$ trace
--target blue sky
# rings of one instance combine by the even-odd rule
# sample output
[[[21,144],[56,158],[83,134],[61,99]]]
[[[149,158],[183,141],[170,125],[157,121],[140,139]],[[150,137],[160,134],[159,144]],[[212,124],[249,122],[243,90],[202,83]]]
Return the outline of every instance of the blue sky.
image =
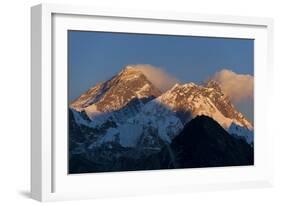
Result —
[[[68,31],[68,54],[69,88],[69,100],[73,100],[81,94],[97,83],[108,79],[120,71],[125,65],[132,64],[149,64],[163,69],[183,83],[190,82],[200,83],[206,80],[216,72],[224,68],[229,69],[237,73],[253,75],[254,69],[254,41],[246,39],[213,38],[203,37],[181,36],[133,34],[102,32]]]

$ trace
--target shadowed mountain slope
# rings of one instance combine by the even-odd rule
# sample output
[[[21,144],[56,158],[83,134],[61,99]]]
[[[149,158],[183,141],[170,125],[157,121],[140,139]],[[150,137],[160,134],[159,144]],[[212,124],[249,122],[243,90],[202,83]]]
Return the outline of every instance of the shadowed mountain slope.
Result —
[[[162,158],[167,160],[160,164],[167,166],[170,165],[175,168],[187,168],[208,167],[227,166],[254,165],[254,157],[253,148],[243,140],[234,138],[230,135],[215,121],[210,117],[202,115],[203,116],[198,116],[189,122],[180,133],[165,150],[163,150],[161,154]]]
[[[254,164],[254,153],[253,148],[243,140],[234,138],[230,135],[215,121],[211,118],[203,115],[195,118],[188,123],[187,124],[179,135],[175,137],[171,144],[166,144],[159,152],[155,151],[153,152],[140,148],[136,149],[119,147],[120,145],[113,143],[109,145],[104,145],[94,152],[92,158],[87,159],[87,156],[80,155],[72,155],[72,159],[70,162],[70,173],[78,173],[120,171],[150,170],[165,169],[193,168],[233,166],[252,165]]]

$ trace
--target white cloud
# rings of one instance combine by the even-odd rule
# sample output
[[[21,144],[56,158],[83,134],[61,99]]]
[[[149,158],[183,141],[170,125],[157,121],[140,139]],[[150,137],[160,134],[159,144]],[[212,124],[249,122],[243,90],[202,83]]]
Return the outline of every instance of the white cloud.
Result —
[[[159,89],[164,92],[171,88],[174,84],[179,83],[179,82],[176,78],[172,76],[162,69],[148,64],[138,64],[134,65],[129,65],[131,66],[138,70],[142,71],[143,73],[148,79],[150,81]]]
[[[223,91],[226,94],[230,97],[233,102],[238,103],[247,100],[251,100],[253,99],[254,85],[254,78],[252,75],[244,74],[238,74],[230,70],[224,69],[215,74],[211,79],[215,80],[216,81],[220,84]]]

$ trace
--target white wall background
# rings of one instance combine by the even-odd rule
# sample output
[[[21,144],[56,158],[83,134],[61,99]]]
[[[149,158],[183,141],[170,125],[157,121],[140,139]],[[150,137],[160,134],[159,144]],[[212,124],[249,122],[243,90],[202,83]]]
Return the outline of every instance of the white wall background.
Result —
[[[30,40],[30,6],[47,1],[25,0],[7,0],[1,2],[0,23],[1,27],[0,38],[0,142],[0,205],[35,205],[39,203],[29,198],[29,181],[30,163],[29,159],[30,139]],[[139,9],[147,9],[163,11],[179,11],[183,12],[224,14],[248,16],[262,16],[275,18],[275,29],[274,33],[275,37],[274,47],[275,69],[275,107],[271,108],[272,114],[272,129],[276,130],[275,149],[275,168],[276,186],[271,189],[252,189],[233,191],[220,191],[171,195],[164,195],[92,200],[85,200],[81,201],[52,203],[52,204],[71,205],[81,204],[86,205],[192,205],[237,205],[281,205],[281,186],[280,182],[281,166],[281,151],[281,137],[278,127],[280,125],[281,109],[281,66],[280,62],[281,54],[281,15],[279,1],[269,0],[249,1],[251,0],[234,0],[230,1],[222,0],[195,0],[191,1],[187,0],[170,0],[166,1],[162,0],[105,0],[101,1],[95,0],[51,0],[47,2],[60,3],[65,3],[89,5],[98,5],[114,7],[121,7]]]

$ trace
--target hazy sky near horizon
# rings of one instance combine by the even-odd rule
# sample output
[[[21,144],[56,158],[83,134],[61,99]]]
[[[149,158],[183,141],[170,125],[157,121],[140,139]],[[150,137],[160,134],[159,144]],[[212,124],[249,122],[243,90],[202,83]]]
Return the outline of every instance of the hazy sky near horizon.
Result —
[[[254,40],[244,39],[216,38],[184,36],[156,35],[142,34],[132,34],[104,32],[68,31],[68,54],[69,100],[72,101],[97,83],[107,80],[119,72],[124,66],[132,64],[148,64],[160,68],[177,79],[182,83],[190,82],[201,83],[223,69],[227,69],[239,74],[246,74],[253,75],[254,71]],[[253,102],[242,101],[237,105],[242,112],[251,120],[253,119]]]

